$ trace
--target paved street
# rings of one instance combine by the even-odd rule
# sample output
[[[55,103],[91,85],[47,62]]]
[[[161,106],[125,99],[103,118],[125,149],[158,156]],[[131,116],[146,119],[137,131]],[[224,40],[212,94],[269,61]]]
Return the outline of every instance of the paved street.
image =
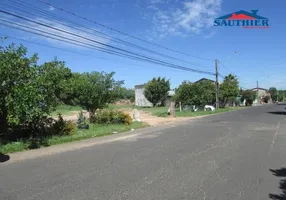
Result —
[[[286,183],[280,184],[280,180],[286,180],[286,154],[286,116],[284,112],[286,105],[271,105],[248,108],[233,112],[198,119],[174,126],[169,125],[164,128],[149,128],[144,134],[104,144],[100,144],[90,147],[49,156],[9,164],[5,163],[0,164],[0,199],[39,200],[81,200],[85,199],[94,200],[140,200],[158,199],[162,200],[203,199],[231,200],[242,199],[247,200],[286,199]],[[279,188],[281,186],[285,193]]]

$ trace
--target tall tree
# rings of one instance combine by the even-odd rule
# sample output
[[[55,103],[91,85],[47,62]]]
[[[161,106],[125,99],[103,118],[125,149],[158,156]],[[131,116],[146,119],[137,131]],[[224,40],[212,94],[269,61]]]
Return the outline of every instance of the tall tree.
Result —
[[[190,105],[203,106],[207,104],[213,104],[215,101],[215,86],[213,82],[208,80],[207,80],[197,83],[193,84],[189,82],[183,82],[176,91],[176,94],[174,98],[177,102],[181,102],[183,106],[184,105]]]
[[[223,82],[220,86],[220,97],[222,101],[223,105],[224,107],[228,101],[233,100],[234,102],[235,98],[239,95],[239,83],[237,77],[232,74],[229,74],[229,75],[225,77]]]
[[[159,103],[163,104],[164,103],[167,96],[168,92],[170,89],[170,82],[164,78],[158,77],[159,78],[154,78],[147,83],[144,90],[144,94],[148,101],[149,101],[155,106]]]
[[[85,73],[81,74],[77,73],[74,74],[73,79],[71,86],[74,90],[73,92],[75,99],[75,103],[88,111],[90,116],[90,121],[94,123],[95,113],[97,109],[102,109],[105,105],[113,100],[113,92],[114,88],[118,86],[119,83],[114,80],[113,77],[114,73],[94,72],[89,73]]]

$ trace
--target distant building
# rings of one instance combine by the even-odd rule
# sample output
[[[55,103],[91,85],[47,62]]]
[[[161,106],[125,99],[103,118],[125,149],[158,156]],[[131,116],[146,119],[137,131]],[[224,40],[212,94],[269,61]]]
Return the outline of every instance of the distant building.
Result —
[[[251,89],[252,91],[256,92],[256,100],[252,103],[257,104],[262,104],[263,102],[263,98],[267,96],[271,97],[268,99],[270,99],[268,103],[271,103],[272,101],[271,95],[268,91],[267,89],[261,88],[257,87],[259,88],[255,88]]]
[[[154,105],[149,101],[148,101],[144,94],[145,86],[145,84],[141,84],[143,85],[136,85],[135,88],[135,106],[146,107],[151,107]],[[167,106],[169,106],[171,101],[172,96],[176,95],[174,91],[169,91],[166,99],[165,104]]]

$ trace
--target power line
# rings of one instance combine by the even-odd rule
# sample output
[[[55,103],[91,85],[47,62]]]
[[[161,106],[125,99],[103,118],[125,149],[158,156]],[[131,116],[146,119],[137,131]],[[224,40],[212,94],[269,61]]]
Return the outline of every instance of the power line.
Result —
[[[12,36],[2,35],[0,35],[0,37],[7,37],[9,39],[13,39],[21,41],[30,43],[35,44],[37,45],[46,47],[59,50],[68,52],[76,54],[90,57],[95,58],[101,59],[107,61],[115,62],[120,63],[122,63],[122,61],[116,60],[112,60],[105,58],[92,55],[88,54],[81,53],[73,51],[68,50],[66,49],[53,46],[40,43],[24,39]],[[140,65],[134,64],[132,63],[132,66],[145,67]]]
[[[56,34],[49,33],[41,30],[32,28],[24,25],[15,23],[13,22],[0,19],[0,20],[9,24],[1,23],[0,24],[13,28],[31,33],[36,34],[40,36],[47,37],[47,38],[56,40],[70,44],[86,48],[94,50],[99,50],[101,47],[85,43],[82,42],[80,43],[77,41],[73,39],[61,36],[57,36]],[[121,56],[128,58],[135,59],[133,60],[145,61],[154,64],[162,64],[156,62],[144,59],[126,54],[122,53],[119,53],[115,51],[102,48],[101,51],[111,54]],[[185,69],[181,68],[176,68],[178,69],[187,70],[189,68]],[[13,25],[17,25],[19,27],[11,26]],[[46,35],[46,34],[50,34],[51,35]],[[177,67],[173,67],[171,68],[175,68]],[[18,28],[21,27],[23,28]],[[49,36],[52,35],[54,36]]]
[[[219,61],[219,64],[230,72],[230,73],[235,75],[231,70],[222,63]],[[246,81],[245,79],[240,76],[236,75],[238,78],[243,80]]]
[[[65,19],[57,16],[53,15],[49,12],[44,11],[34,6],[27,3],[23,4],[22,1],[16,1],[10,0],[9,2],[10,4],[9,4],[2,2],[3,3],[7,6],[7,5],[13,8],[20,10],[26,14],[31,14],[31,11],[30,13],[23,9],[15,6],[16,5],[9,5],[13,2],[21,6],[30,10],[32,10],[32,15],[36,12],[41,14],[41,18],[44,15],[57,20],[59,23],[71,28],[90,34],[92,34],[90,30],[94,33],[99,37],[110,40],[112,39],[114,41],[119,43],[146,51],[150,53],[169,58],[173,60],[177,60],[185,63],[192,64],[194,63],[189,62],[164,54],[142,47],[120,39],[109,35],[104,33],[97,30],[91,29],[87,27],[78,24]],[[84,30],[68,24],[66,22],[64,23],[61,21],[66,21],[71,24],[73,24],[80,27],[83,27],[89,31]]]
[[[132,38],[140,41],[145,42],[154,46],[167,50],[184,55],[199,59],[205,60],[214,61],[214,59],[202,57],[196,56],[180,51],[169,48],[149,41],[132,35],[126,33],[110,27],[103,24],[79,15],[75,13],[62,8],[56,6],[50,3],[46,2],[42,0],[35,0],[37,1],[54,8],[69,14],[85,20],[110,30],[121,34]]]
[[[101,59],[105,59],[100,57],[90,55],[88,54],[81,53],[73,51],[68,50],[63,48],[55,47],[53,46],[40,43],[28,40],[19,38],[17,37],[4,35],[0,35],[0,37],[7,37],[8,39],[10,38],[15,39],[21,41],[27,42],[41,46],[42,46],[46,47],[60,50],[76,54],[87,56],[93,57]]]
[[[200,73],[210,74],[213,75],[213,73],[199,70],[191,69],[193,68],[188,68],[177,65],[172,64],[159,60],[154,59],[143,55],[138,54],[122,49],[115,47],[111,45],[103,44],[105,43],[100,42],[75,34],[68,31],[62,30],[58,28],[53,27],[49,25],[26,18],[12,13],[1,10],[0,11],[3,13],[12,16],[31,22],[32,22],[45,27],[61,32],[72,35],[85,40],[91,41],[99,45],[100,45],[114,49],[112,50],[108,49],[97,46],[91,45],[88,46],[92,46],[97,48],[106,53],[117,53],[114,55],[122,55],[132,57],[136,59],[138,59],[142,61],[152,62],[153,63],[162,65],[183,70],[195,72]],[[38,30],[35,31],[43,32],[44,31]],[[54,35],[58,37],[60,36],[53,34]],[[18,26],[24,26],[18,24]],[[47,34],[51,34],[53,33],[49,33]],[[31,27],[28,28],[32,29]],[[70,38],[67,39],[71,40]],[[23,30],[26,31],[28,30]]]

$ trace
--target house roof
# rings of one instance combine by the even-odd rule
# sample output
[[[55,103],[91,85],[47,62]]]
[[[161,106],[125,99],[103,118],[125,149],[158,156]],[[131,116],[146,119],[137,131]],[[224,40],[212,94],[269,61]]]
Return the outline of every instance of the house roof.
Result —
[[[205,78],[202,78],[198,80],[193,83],[198,83],[202,81],[207,81],[216,82],[213,80]]]
[[[246,11],[242,10],[226,15],[222,16],[223,17],[215,18],[221,20],[225,19],[232,20],[236,20],[253,19],[269,19],[258,15],[257,14],[258,10],[251,10],[251,12]]]
[[[260,87],[251,89],[252,91],[255,90],[261,90],[268,91],[268,90],[264,88],[258,88]]]
[[[135,85],[135,89],[140,89],[145,87],[145,84],[140,84],[142,85]]]

